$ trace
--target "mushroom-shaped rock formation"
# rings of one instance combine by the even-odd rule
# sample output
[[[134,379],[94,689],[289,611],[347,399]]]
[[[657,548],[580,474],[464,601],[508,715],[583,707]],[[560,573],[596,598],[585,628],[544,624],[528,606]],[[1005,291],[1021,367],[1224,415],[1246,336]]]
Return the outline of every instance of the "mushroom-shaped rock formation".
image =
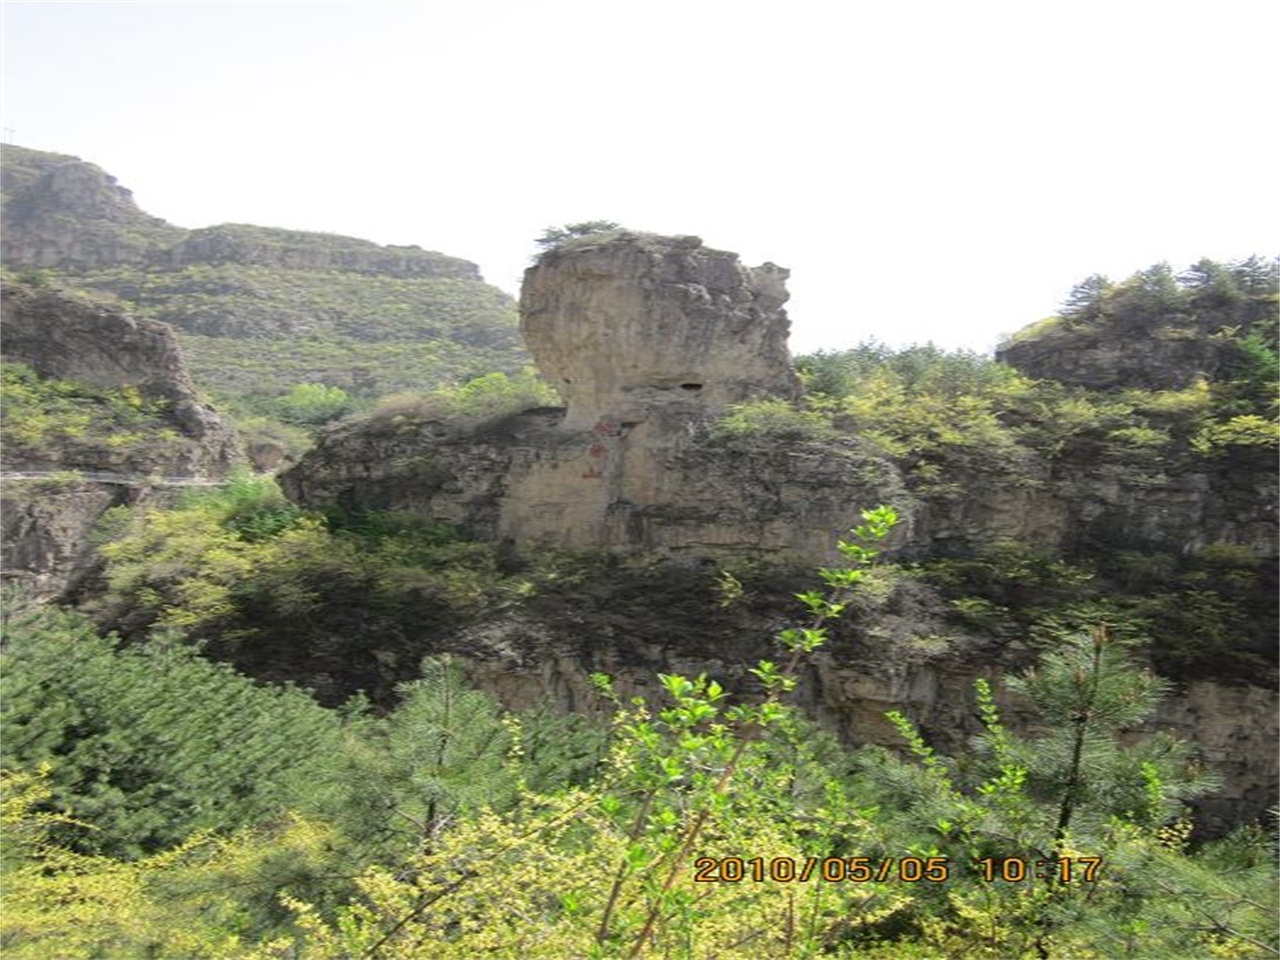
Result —
[[[542,408],[469,428],[438,424],[391,437],[377,422],[332,430],[282,482],[290,495],[303,504],[409,510],[457,524],[473,535],[529,546],[656,550],[693,557],[790,553],[813,557],[829,556],[836,533],[856,518],[858,509],[879,502],[899,502],[900,480],[890,464],[857,442],[749,441],[736,447],[705,427],[732,404],[765,396],[792,397],[800,387],[787,352],[786,270],[773,265],[745,268],[734,253],[706,249],[698,238],[611,232],[576,238],[547,251],[526,273],[521,302],[522,330],[543,373],[567,401],[567,413]]]
[[[789,323],[785,311],[787,270],[768,263],[752,269],[741,265],[737,254],[705,248],[699,238],[613,232],[577,238],[547,252],[525,274],[521,303],[521,331],[542,372],[567,401],[566,428],[579,428],[605,418],[642,421],[653,409],[698,411],[720,410],[730,404],[765,395],[792,397],[798,388],[786,346]]]

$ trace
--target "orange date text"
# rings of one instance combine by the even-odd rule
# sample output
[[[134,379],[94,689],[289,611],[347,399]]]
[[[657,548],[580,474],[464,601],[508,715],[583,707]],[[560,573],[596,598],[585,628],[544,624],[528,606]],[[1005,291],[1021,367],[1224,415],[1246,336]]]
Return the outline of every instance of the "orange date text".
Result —
[[[950,859],[945,857],[890,857],[804,858],[776,857],[772,858],[708,857],[698,858],[694,864],[694,880],[698,882],[807,882],[815,879],[831,882],[944,882],[950,878]]]

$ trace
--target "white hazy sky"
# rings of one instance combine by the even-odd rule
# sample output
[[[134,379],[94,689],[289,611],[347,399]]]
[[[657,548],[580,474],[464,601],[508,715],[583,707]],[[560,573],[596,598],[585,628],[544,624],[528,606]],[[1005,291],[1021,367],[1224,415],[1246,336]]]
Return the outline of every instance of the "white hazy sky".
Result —
[[[545,226],[601,217],[654,232],[698,234],[709,245],[791,268],[793,350],[837,349],[873,337],[893,345],[927,341],[988,351],[1002,335],[1051,313],[1074,284],[1095,271],[1117,279],[1165,259],[1178,270],[1202,256],[1225,260],[1280,251],[1280,123],[1278,119],[1280,4],[1272,0],[526,0],[424,0],[420,2],[28,2],[3,0],[4,139],[25,146],[80,156],[116,175],[145,210],[186,228],[238,222],[332,232],[433,249],[478,262],[487,280],[514,293]]]

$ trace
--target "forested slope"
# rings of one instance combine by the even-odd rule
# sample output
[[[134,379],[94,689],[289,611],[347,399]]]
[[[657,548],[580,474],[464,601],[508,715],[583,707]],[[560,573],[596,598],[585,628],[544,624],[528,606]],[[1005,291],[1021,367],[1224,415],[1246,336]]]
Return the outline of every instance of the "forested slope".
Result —
[[[967,751],[950,756],[932,748],[908,717],[890,713],[906,751],[843,750],[788,706],[796,685],[878,563],[876,546],[897,519],[884,509],[869,511],[841,547],[845,563],[821,569],[777,637],[778,655],[751,668],[757,686],[734,695],[708,676],[658,675],[646,694],[628,698],[604,675],[577,715],[505,711],[440,659],[422,663],[422,679],[399,688],[398,707],[381,717],[359,699],[334,713],[296,691],[266,689],[193,655],[177,625],[144,644],[123,647],[74,616],[10,604],[5,653],[5,950],[14,956],[305,957],[563,956],[889,957],[1262,957],[1276,950],[1274,839],[1252,826],[1210,843],[1196,842],[1184,803],[1216,787],[1186,747],[1165,735],[1128,734],[1168,689],[1134,663],[1130,645],[1104,628],[1061,634],[1034,671],[975,684],[982,732]],[[1019,694],[1039,733],[1012,733],[1000,704]],[[743,580],[721,577],[723,607],[739,605]],[[608,725],[583,720],[614,713]]]
[[[509,296],[483,282],[474,263],[413,247],[382,246],[357,238],[232,223],[187,231],[137,210],[130,193],[100,169],[79,159],[5,144],[3,158],[5,230],[3,260],[6,267],[48,272],[61,283],[113,296],[134,314],[171,323],[177,330],[197,383],[222,403],[284,395],[293,385],[315,383],[342,389],[363,400],[409,388],[428,388],[497,371],[514,372],[527,361],[515,329],[514,304]]]

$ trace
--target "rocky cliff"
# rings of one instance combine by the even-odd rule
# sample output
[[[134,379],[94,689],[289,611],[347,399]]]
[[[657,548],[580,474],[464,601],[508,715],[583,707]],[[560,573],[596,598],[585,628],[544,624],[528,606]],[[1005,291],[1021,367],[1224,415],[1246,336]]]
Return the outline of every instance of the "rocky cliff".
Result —
[[[184,232],[138,209],[130,192],[100,168],[72,157],[4,144],[0,167],[0,186],[3,196],[4,233],[0,241],[0,259],[7,265],[47,268],[96,267],[122,263],[144,264],[155,251],[179,239]]]
[[[1247,565],[1274,561],[1275,493],[1269,466],[1240,457],[1143,459],[1123,444],[1069,451],[996,455],[968,462],[931,489],[911,481],[915,465],[861,436],[735,435],[718,427],[728,405],[766,395],[789,396],[795,389],[785,353],[785,270],[742,267],[731,254],[705,250],[695,239],[610,234],[572,242],[544,256],[526,275],[521,322],[533,354],[567,400],[569,410],[539,409],[473,424],[427,418],[379,418],[340,426],[281,481],[289,495],[306,506],[406,511],[455,524],[474,537],[508,543],[519,553],[547,546],[658,553],[691,567],[731,557],[814,563],[831,558],[835,537],[867,505],[892,502],[905,517],[891,547],[901,559],[963,566],[985,550],[1017,545],[1019,559],[981,569],[1010,581],[990,585],[1005,603],[1043,604],[1064,579],[1095,576],[1064,558],[1162,557],[1172,566],[1204,550],[1239,551]],[[1023,626],[956,620],[956,609],[1004,609],[968,596],[949,602],[925,576],[886,587],[853,634],[822,653],[801,690],[813,713],[852,742],[896,743],[883,711],[906,708],[944,749],[961,751],[975,727],[971,690],[974,676],[1028,664]],[[624,621],[582,605],[573,619],[507,618],[464,632],[446,646],[471,658],[477,678],[510,700],[548,689],[570,710],[586,703],[589,673],[605,670],[641,686],[654,671],[707,672],[732,683],[747,682],[742,665],[769,654],[768,644],[676,619],[647,633],[638,615]],[[1228,783],[1213,814],[1257,816],[1275,792],[1274,689],[1202,679],[1213,670],[1199,664],[1160,719],[1197,742]],[[1038,598],[1026,595],[1028,562],[1044,572]]]
[[[563,396],[568,407],[564,428],[576,429],[604,419],[640,423],[654,410],[676,409],[692,413],[721,411],[730,404],[765,396],[794,396],[799,390],[786,345],[789,322],[784,311],[787,271],[772,264],[747,269],[733,253],[707,249],[696,236],[671,238],[612,231],[577,239],[545,252],[526,273],[521,297],[521,331],[542,372]]]
[[[334,270],[402,278],[423,277],[481,280],[479,268],[468,261],[426,251],[416,246],[382,246],[369,241],[344,236],[235,224],[225,224],[187,232],[182,239],[155,257],[156,261],[174,267],[198,264],[218,265],[232,263],[291,269]]]
[[[1150,389],[1181,389],[1195,382],[1197,378],[1214,375],[1221,369],[1230,347],[1225,341],[1211,341],[1191,324],[1179,323],[1150,330],[1107,328],[1103,331],[1060,324],[1046,329],[1042,334],[1004,345],[996,354],[999,359],[1031,374],[1096,389],[1135,387]]]
[[[41,378],[72,381],[108,390],[128,387],[136,391],[140,403],[162,404],[165,420],[180,433],[173,443],[155,442],[148,451],[135,450],[131,459],[121,463],[70,464],[63,461],[61,467],[117,467],[135,472],[220,477],[239,459],[235,434],[196,393],[172,330],[163,324],[131,316],[115,307],[50,288],[10,282],[0,293],[0,321],[3,325],[2,349],[5,359],[28,364]],[[36,469],[35,463],[9,463],[10,469]]]
[[[1249,361],[1248,340],[1252,334],[1273,342],[1277,318],[1275,284],[1277,264],[1254,256],[1233,264],[1219,264],[1205,258],[1176,278],[1167,264],[1160,263],[1117,284],[1097,275],[1077,287],[1062,313],[1018,332],[997,350],[997,358],[1032,375],[1101,390],[1136,388],[1153,390],[1182,389],[1202,379],[1223,379]]]
[[[760,437],[727,437],[714,426],[730,405],[757,398],[794,396],[798,387],[786,349],[785,270],[769,264],[749,270],[732,254],[705,249],[696,238],[609,233],[577,239],[547,253],[527,272],[521,305],[522,329],[540,368],[566,400],[568,411],[539,411],[478,428],[429,420],[352,423],[331,434],[283,481],[299,502],[412,510],[457,523],[478,537],[535,543],[710,554],[731,551],[828,557],[834,533],[869,502],[896,502],[910,520],[898,544],[918,556],[1004,538],[1059,553],[1126,548],[1191,555],[1212,544],[1238,545],[1257,557],[1275,557],[1277,528],[1274,466],[1245,450],[1214,457],[1190,457],[1115,439],[1068,448],[991,451],[929,489],[908,482],[909,462],[898,462],[860,436],[812,438],[783,431]],[[1136,333],[1103,328],[1091,342],[1103,353]],[[1206,350],[1240,351],[1236,342],[1205,336]],[[1038,372],[1033,356],[1057,356],[1040,345],[1034,355],[1013,351]],[[1107,381],[1123,377],[1126,367],[1105,373]]]
[[[829,556],[836,536],[866,504],[902,488],[892,466],[856,440],[829,444],[798,442],[786,447],[726,442],[708,435],[698,412],[685,404],[650,411],[640,420],[621,421],[602,417],[584,429],[565,427],[563,409],[531,410],[467,428],[441,421],[358,422],[334,428],[298,466],[281,475],[281,484],[296,502],[318,508],[336,504],[354,512],[371,509],[413,512],[458,525],[471,536],[532,548],[538,545],[661,551],[685,557],[740,555]]]
[[[199,397],[185,367],[173,332],[162,324],[129,316],[115,307],[49,287],[11,281],[0,293],[0,330],[5,368],[3,519],[4,577],[26,582],[37,596],[56,596],[72,588],[92,566],[90,530],[111,506],[144,501],[161,483],[171,486],[216,481],[242,459],[234,431]]]
[[[477,536],[527,544],[662,550],[688,555],[785,552],[822,556],[834,549],[833,536],[874,496],[895,490],[892,468],[857,442],[779,447],[719,442],[706,427],[732,403],[765,396],[791,396],[799,387],[786,350],[785,271],[770,264],[748,270],[734,254],[704,248],[698,238],[609,233],[548,252],[526,273],[521,324],[536,360],[569,402],[567,411],[535,411],[461,431],[442,423],[353,425],[328,435],[305,463],[282,477],[283,486],[302,504],[415,510],[459,524]]]

